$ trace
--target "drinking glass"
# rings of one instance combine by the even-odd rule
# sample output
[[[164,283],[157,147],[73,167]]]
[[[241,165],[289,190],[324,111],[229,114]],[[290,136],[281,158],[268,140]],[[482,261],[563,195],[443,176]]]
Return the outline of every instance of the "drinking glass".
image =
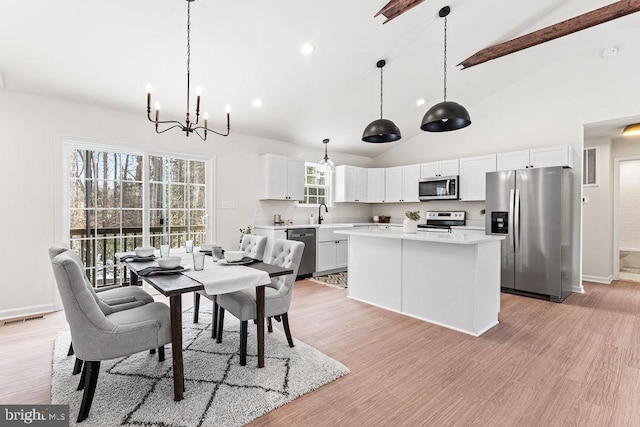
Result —
[[[206,254],[198,252],[194,252],[192,253],[194,265],[194,270],[199,271],[204,269],[204,265],[205,255]]]
[[[185,243],[185,247],[186,253],[192,253],[193,251],[193,241],[191,240],[187,240]]]
[[[160,244],[160,255],[162,258],[167,257],[170,255],[170,245],[166,244],[162,244],[161,246]]]
[[[222,247],[220,246],[213,246],[212,251],[212,255],[214,262],[216,262],[222,258]]]

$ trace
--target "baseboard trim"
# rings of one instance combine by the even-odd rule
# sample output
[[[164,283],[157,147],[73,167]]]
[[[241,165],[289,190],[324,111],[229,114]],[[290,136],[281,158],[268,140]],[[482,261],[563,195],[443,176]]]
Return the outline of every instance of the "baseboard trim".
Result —
[[[603,277],[586,275],[582,275],[582,281],[586,281],[605,284],[611,284],[613,280],[613,276]]]
[[[36,317],[41,317],[42,315],[50,313],[54,311],[54,307],[53,304],[42,304],[44,305],[31,306],[5,310],[0,310],[0,324],[8,323],[10,321],[15,320],[26,319]]]

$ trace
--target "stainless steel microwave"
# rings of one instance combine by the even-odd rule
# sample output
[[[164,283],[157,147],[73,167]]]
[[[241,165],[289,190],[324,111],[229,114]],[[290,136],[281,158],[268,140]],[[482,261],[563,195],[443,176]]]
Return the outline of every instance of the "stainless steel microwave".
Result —
[[[419,200],[446,200],[459,199],[459,194],[458,175],[454,176],[442,176],[420,179],[419,182]]]

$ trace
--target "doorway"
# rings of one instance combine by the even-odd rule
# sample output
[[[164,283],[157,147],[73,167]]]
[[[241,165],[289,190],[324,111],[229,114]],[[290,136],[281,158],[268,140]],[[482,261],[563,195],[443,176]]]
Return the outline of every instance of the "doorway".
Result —
[[[620,279],[640,282],[640,165],[640,156],[636,157],[615,158],[615,179],[614,183],[616,199],[614,205],[614,209],[617,225],[616,229],[618,237],[617,241],[618,261],[618,271]]]

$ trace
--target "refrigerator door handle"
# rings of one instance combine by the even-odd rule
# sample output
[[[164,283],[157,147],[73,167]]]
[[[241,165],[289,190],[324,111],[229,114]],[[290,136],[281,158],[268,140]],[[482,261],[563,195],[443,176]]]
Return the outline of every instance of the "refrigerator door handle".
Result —
[[[507,233],[509,233],[508,237],[509,241],[510,250],[515,252],[514,231],[515,233],[514,226],[514,209],[513,211],[514,205],[514,189],[510,189],[509,205],[508,220],[507,227],[508,225]],[[509,232],[509,228],[511,229]]]
[[[518,253],[520,252],[520,190],[516,188],[515,192],[514,213],[513,221],[514,227],[514,238],[515,252]]]

